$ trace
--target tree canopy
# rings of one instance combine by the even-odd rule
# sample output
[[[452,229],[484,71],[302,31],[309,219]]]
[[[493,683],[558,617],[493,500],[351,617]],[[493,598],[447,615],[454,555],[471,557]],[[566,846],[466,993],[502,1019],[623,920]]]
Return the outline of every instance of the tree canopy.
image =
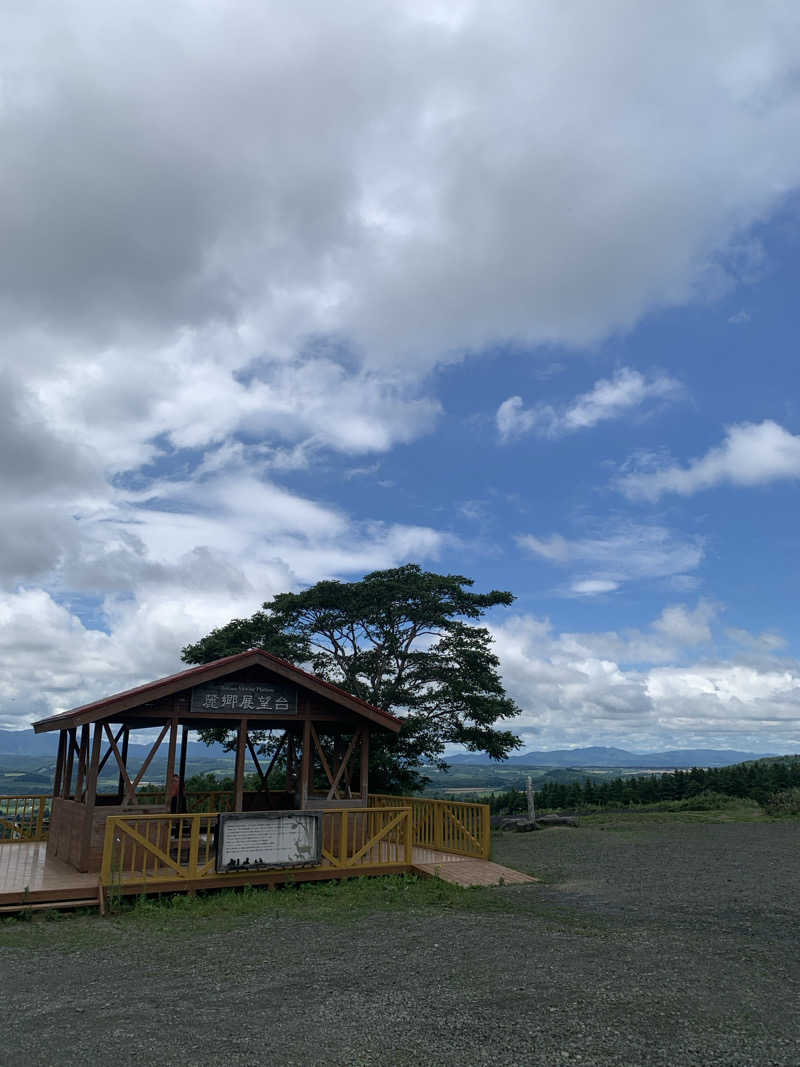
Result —
[[[395,738],[374,737],[371,752],[371,779],[382,788],[417,788],[423,781],[417,769],[422,763],[445,767],[445,745],[453,742],[502,760],[521,743],[512,732],[496,725],[517,715],[520,710],[504,691],[489,631],[475,624],[492,606],[512,604],[511,592],[494,590],[484,594],[470,592],[473,581],[461,575],[443,575],[424,571],[415,563],[400,567],[371,573],[357,582],[321,581],[303,592],[278,594],[249,619],[235,619],[182,650],[185,663],[203,663],[251,648],[262,648],[299,666],[310,666],[314,673],[365,700],[403,718],[403,729]]]

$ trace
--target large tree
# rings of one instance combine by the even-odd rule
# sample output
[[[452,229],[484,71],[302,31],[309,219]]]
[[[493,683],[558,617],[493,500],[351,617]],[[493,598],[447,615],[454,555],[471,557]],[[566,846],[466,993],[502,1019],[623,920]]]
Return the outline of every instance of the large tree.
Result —
[[[187,663],[202,663],[251,648],[260,647],[300,666],[309,665],[316,674],[367,701],[403,718],[401,734],[388,739],[375,735],[371,751],[371,781],[381,788],[417,788],[424,780],[416,769],[427,763],[445,767],[445,745],[453,742],[502,760],[521,743],[513,733],[496,725],[519,714],[519,707],[505,694],[488,630],[475,624],[491,606],[512,604],[512,593],[496,590],[483,594],[470,592],[473,581],[462,576],[426,572],[414,563],[369,574],[357,582],[321,581],[303,592],[278,594],[249,619],[235,619],[182,650]]]

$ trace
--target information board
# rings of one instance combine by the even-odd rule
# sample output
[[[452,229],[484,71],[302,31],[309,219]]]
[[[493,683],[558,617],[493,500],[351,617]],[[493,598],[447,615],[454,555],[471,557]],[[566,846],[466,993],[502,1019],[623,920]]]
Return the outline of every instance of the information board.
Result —
[[[298,694],[297,687],[289,684],[228,681],[217,683],[212,682],[193,688],[191,699],[191,712],[218,711],[222,712],[251,713],[256,717],[296,715],[298,707]]]
[[[218,822],[216,868],[218,872],[229,872],[319,865],[321,861],[321,812],[291,811],[272,811],[268,812],[220,813]]]

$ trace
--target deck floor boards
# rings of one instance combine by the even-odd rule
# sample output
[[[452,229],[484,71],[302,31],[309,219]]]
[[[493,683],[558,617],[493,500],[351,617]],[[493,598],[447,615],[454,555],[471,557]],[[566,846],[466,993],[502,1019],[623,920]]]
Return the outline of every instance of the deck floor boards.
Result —
[[[29,843],[0,843],[0,906],[17,904],[21,899],[31,903],[40,901],[98,897],[98,873],[81,873],[65,863],[46,855],[47,842]]]
[[[65,902],[99,898],[99,877],[97,872],[80,873],[62,861],[46,856],[46,843],[0,843],[0,908],[31,904]],[[503,884],[519,884],[536,882],[535,878],[484,859],[466,857],[461,855],[415,846],[412,857],[412,869],[428,876],[437,876],[446,881],[464,886],[489,886]],[[331,876],[358,875],[359,869],[346,870],[331,867]],[[307,877],[317,879],[328,875],[309,870]],[[294,870],[293,880],[303,880],[303,870]],[[274,871],[263,879],[264,883],[277,880]],[[380,870],[373,866],[362,873],[379,874]],[[152,890],[159,891],[159,886],[153,883]],[[193,888],[199,888],[199,883],[195,882]],[[181,888],[179,881],[175,888]]]
[[[488,886],[535,883],[537,879],[531,876],[485,859],[466,857],[461,855],[414,847],[413,867],[425,874],[437,876],[445,881],[466,887],[473,886]]]

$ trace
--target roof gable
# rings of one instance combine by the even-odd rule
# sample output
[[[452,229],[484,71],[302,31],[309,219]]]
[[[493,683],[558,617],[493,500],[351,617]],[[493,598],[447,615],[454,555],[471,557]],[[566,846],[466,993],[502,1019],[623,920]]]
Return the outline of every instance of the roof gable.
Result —
[[[253,649],[194,667],[178,673],[33,723],[36,733],[59,730],[113,718],[123,713],[175,694],[238,672],[247,667],[259,665],[306,690],[395,733],[399,731],[403,721],[395,716],[288,662],[260,649]]]

